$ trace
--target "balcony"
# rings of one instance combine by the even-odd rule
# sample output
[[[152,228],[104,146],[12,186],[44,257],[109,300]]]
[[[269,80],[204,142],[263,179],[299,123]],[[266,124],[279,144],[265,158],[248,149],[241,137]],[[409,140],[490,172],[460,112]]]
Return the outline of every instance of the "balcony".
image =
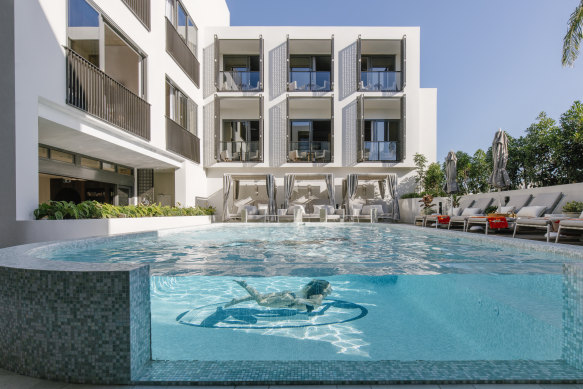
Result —
[[[395,162],[399,161],[398,160],[397,155],[398,146],[398,142],[394,141],[365,141],[363,151],[363,161]]]
[[[402,39],[362,39],[359,37],[357,43],[357,90],[365,92],[373,91],[384,92],[402,92],[406,84],[406,79],[405,75],[406,67],[406,38],[404,35]]]
[[[258,39],[220,39],[216,34],[214,37],[214,64],[215,86],[216,90],[220,92],[256,92],[264,90],[263,55],[263,39],[260,34]]]
[[[146,28],[150,30],[151,26],[150,19],[151,19],[150,14],[150,0],[122,0],[135,15]]]
[[[331,155],[330,142],[318,141],[299,141],[295,142],[289,142],[290,148],[288,156],[290,162],[302,162],[323,163],[327,163],[332,161]]]
[[[220,91],[261,91],[260,71],[240,71],[234,70],[232,71],[220,71]]]
[[[172,24],[170,20],[166,19],[166,50],[173,58],[186,74],[194,83],[198,87],[200,84],[200,64],[195,56],[186,43],[181,37]]]
[[[319,91],[323,92],[332,90],[331,89],[330,77],[331,75],[330,71],[302,71],[292,70],[290,73],[290,81],[288,85],[288,91]]]
[[[360,83],[359,90],[364,91],[398,91],[402,90],[401,81],[401,71],[362,71]]]
[[[66,103],[114,125],[127,132],[150,141],[150,104],[132,92],[122,84],[116,81],[94,65],[69,48],[66,48]]]
[[[220,162],[261,162],[260,155],[260,141],[230,141],[224,142],[220,142]]]
[[[200,141],[198,137],[188,131],[168,117],[166,117],[166,149],[176,153],[197,163],[200,163]]]

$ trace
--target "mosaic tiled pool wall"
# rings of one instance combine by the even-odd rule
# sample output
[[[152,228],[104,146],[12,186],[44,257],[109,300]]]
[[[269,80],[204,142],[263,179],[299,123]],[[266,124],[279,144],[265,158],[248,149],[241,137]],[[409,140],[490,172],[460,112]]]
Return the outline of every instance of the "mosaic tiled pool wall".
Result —
[[[579,264],[565,264],[563,268],[564,277],[563,282],[563,359],[570,365],[578,369],[583,369],[583,265]]]
[[[140,373],[141,368],[150,358],[149,268],[145,266],[129,270],[103,271],[59,271],[23,269],[0,266],[0,367],[29,376],[79,383],[127,383]]]

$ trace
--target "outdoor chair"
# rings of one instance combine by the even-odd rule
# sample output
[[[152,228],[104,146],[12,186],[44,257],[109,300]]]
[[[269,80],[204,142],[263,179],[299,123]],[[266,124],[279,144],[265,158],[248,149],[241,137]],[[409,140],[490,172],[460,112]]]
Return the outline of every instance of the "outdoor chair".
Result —
[[[480,216],[485,216],[485,211],[494,201],[494,197],[483,197],[475,200],[471,207],[465,208],[459,216],[456,215],[451,217],[448,225],[448,229],[451,229],[452,225],[459,224],[463,224],[463,230],[466,231],[467,227],[468,221],[471,217]]]
[[[583,231],[583,212],[579,215],[579,219],[564,219],[559,221],[557,235],[555,241],[555,243],[559,243],[559,239],[561,235],[561,230],[574,230]]]

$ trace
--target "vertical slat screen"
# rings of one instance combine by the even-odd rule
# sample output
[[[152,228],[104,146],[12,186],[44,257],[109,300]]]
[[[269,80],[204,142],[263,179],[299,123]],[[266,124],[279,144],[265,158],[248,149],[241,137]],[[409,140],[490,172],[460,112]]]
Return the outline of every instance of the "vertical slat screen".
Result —
[[[406,96],[404,95],[401,99],[401,118],[400,125],[399,148],[399,162],[405,161],[406,155]]]
[[[407,64],[406,59],[406,35],[404,35],[401,41],[401,73],[402,77],[400,90],[404,89],[406,85],[406,68]]]
[[[149,31],[151,27],[151,21],[150,0],[122,0],[140,21]]]
[[[215,94],[214,107],[214,139],[215,159],[220,162],[220,133],[221,129],[220,116],[220,98]]]
[[[286,157],[287,155],[286,159],[289,163],[290,142],[290,118],[289,99],[289,95],[286,95]]]
[[[217,35],[214,35],[214,59],[215,81],[215,89],[218,91],[220,88],[221,81],[220,78],[221,77],[220,70],[220,40],[219,40]]]
[[[260,34],[259,38],[259,42],[260,60],[260,90],[263,91],[264,89],[264,41],[261,34]]]
[[[259,159],[262,163],[264,160],[264,98],[262,94],[259,98],[259,153]]]
[[[334,88],[334,83],[335,65],[335,61],[334,42],[334,35],[332,35],[331,38],[331,61],[330,80],[331,89],[333,92]]]
[[[362,162],[363,158],[363,133],[364,129],[362,125],[363,107],[363,95],[359,95],[357,98],[356,111],[357,109],[356,120],[357,120],[356,127],[357,131],[356,132],[356,142],[357,158],[357,162]]]
[[[290,74],[290,42],[289,35],[287,35],[286,40],[286,90],[289,90]]]
[[[332,94],[330,98],[331,112],[331,143],[330,148],[331,158],[331,162],[334,162],[335,155],[334,152],[334,134],[335,132],[334,127],[335,129],[334,123],[335,119],[334,118],[334,95]]]
[[[356,64],[357,68],[356,75],[356,90],[360,90],[361,72],[361,67],[362,57],[361,59],[362,53],[362,42],[361,37],[359,34],[357,41],[357,60]]]

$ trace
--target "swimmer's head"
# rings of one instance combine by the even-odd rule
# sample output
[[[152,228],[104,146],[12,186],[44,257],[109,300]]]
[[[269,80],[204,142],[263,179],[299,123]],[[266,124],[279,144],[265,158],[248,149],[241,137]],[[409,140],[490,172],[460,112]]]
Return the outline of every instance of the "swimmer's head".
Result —
[[[332,293],[332,289],[331,285],[328,281],[324,280],[312,280],[303,288],[306,298],[309,299],[313,295],[323,295],[324,297]]]

